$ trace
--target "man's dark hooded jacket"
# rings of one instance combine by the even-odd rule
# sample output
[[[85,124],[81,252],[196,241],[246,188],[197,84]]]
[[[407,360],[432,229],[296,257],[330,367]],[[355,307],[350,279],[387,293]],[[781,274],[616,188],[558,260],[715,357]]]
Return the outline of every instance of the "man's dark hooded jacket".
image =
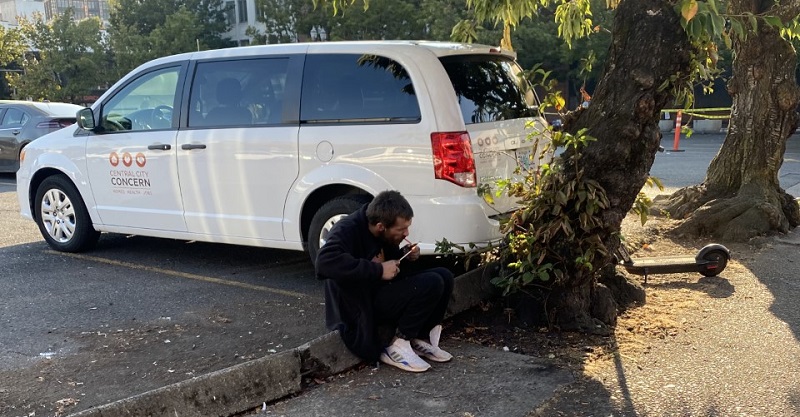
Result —
[[[373,300],[376,289],[385,283],[382,279],[383,268],[381,264],[372,260],[382,252],[384,260],[399,259],[403,254],[397,245],[388,244],[371,234],[365,206],[335,224],[325,244],[319,251],[316,262],[316,275],[318,279],[325,280],[326,302],[326,325],[331,330],[338,330],[346,346],[357,356],[368,361],[377,361],[383,347],[378,339],[373,310]]]

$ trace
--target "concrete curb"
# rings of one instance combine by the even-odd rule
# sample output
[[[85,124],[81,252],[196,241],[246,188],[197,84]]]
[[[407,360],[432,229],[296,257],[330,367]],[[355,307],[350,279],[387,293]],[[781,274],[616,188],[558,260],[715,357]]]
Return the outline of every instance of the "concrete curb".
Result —
[[[279,398],[300,391],[301,387],[300,360],[296,350],[283,352],[224,369],[101,406],[73,414],[74,417],[160,416],[195,416],[228,415],[232,410],[243,411],[254,407],[266,398]]]
[[[252,410],[265,402],[271,402],[301,391],[302,377],[308,375],[323,377],[339,373],[358,365],[361,361],[344,346],[337,331],[326,334],[296,348],[254,360],[127,398],[72,414],[67,417],[91,417],[166,416],[175,417],[228,416]],[[488,265],[455,277],[454,289],[447,312],[447,318],[477,305],[479,301],[493,295],[494,289],[489,281],[496,265]]]

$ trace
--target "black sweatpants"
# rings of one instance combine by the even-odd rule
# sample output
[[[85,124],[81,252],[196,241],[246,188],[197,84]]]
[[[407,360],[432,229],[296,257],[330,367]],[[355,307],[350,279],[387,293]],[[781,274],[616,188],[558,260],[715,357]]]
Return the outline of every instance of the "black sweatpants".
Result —
[[[443,320],[449,300],[453,290],[454,280],[452,272],[445,268],[438,267],[421,271],[412,275],[386,282],[378,288],[374,302],[375,322],[383,324],[388,323],[397,323],[397,333],[404,339],[428,339],[430,330]]]

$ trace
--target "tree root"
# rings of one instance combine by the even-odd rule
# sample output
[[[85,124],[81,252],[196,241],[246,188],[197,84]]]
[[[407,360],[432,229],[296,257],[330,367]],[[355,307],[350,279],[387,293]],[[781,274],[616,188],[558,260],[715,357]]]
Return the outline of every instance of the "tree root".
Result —
[[[653,204],[650,210],[650,214],[655,215],[660,215],[666,212],[672,219],[684,219],[688,217],[701,206],[707,202],[710,198],[706,198],[707,191],[704,184],[702,184],[683,188],[675,192],[669,196],[659,196],[654,199]]]
[[[741,188],[738,193],[721,194],[709,192],[705,184],[682,188],[666,198],[656,199],[650,213],[666,213],[675,219],[686,219],[683,223],[673,230],[673,234],[686,236],[699,237],[707,236],[717,238],[727,242],[744,242],[753,237],[773,232],[787,233],[791,228],[800,225],[800,207],[794,198],[779,187],[763,187],[752,184]]]
[[[617,273],[616,266],[610,265],[604,268],[599,278],[599,283],[609,289],[619,309],[624,310],[634,306],[646,304],[646,292],[639,282],[630,279],[624,275]]]

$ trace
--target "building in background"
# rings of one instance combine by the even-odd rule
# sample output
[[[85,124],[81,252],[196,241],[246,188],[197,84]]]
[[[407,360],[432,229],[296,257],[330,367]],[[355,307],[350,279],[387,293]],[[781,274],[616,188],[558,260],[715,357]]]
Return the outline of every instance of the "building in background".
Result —
[[[35,13],[43,15],[45,14],[45,0],[0,0],[0,23],[5,27],[16,27],[17,23],[17,17],[21,17],[32,18]]]
[[[81,20],[90,17],[98,17],[106,24],[109,19],[109,5],[107,0],[44,0],[45,14],[45,20],[48,21],[61,14],[65,13],[68,8],[72,8],[74,12],[74,20]]]
[[[261,22],[257,21],[256,4],[255,0],[227,0],[222,4],[226,7],[227,13],[227,18],[231,28],[227,35],[237,46],[245,46],[250,44],[252,40],[246,33],[247,27],[252,26],[264,33],[266,26]]]
[[[72,7],[74,11],[74,19],[79,20],[89,17],[98,17],[106,24],[108,23],[110,7],[107,0],[0,0],[0,24],[6,27],[15,27],[18,15],[31,18],[34,13],[39,13],[48,21],[65,12],[68,8]],[[257,21],[256,0],[227,0],[222,3],[227,11],[227,17],[231,28],[227,35],[233,42],[240,46],[251,44],[251,39],[246,33],[248,27],[253,26],[261,32],[265,32],[266,26],[261,22]]]
[[[12,27],[16,26],[18,17],[32,18],[35,13],[41,14],[45,21],[49,21],[55,17],[64,13],[69,7],[73,8],[75,20],[79,20],[91,17],[98,17],[106,24],[109,18],[109,6],[107,0],[0,0],[0,21],[7,27]]]

